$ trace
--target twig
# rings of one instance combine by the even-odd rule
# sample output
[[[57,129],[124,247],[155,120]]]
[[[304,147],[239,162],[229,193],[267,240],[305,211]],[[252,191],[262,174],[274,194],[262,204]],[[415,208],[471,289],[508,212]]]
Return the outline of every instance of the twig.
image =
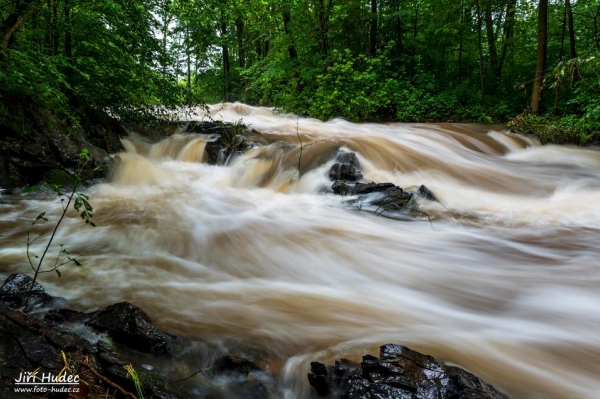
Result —
[[[81,362],[78,363],[87,369],[97,378],[101,380],[116,390],[123,395],[131,399],[139,399],[135,395],[127,391],[119,385],[111,381],[100,373],[87,363]]]
[[[189,379],[200,373],[213,368],[215,366],[211,366],[211,367],[204,368],[199,370],[187,377],[177,380],[166,383],[166,385],[181,382]]]

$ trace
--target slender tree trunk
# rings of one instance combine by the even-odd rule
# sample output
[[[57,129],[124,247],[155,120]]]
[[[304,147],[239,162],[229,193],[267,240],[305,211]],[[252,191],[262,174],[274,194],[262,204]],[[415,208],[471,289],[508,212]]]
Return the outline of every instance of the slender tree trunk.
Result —
[[[543,82],[546,67],[547,49],[548,14],[548,0],[539,0],[538,13],[538,46],[536,67],[536,71],[535,75],[531,101],[531,110],[534,114],[539,112],[539,104],[541,99]]]
[[[244,33],[244,22],[241,16],[236,17],[236,32],[238,51],[239,64],[240,68],[245,68],[245,54],[243,37]]]
[[[225,18],[224,12],[225,11],[221,10],[221,24],[220,28],[222,44],[223,69],[224,87],[224,99],[226,102],[229,101],[230,93],[230,68],[229,51],[227,43],[227,26]]]
[[[482,104],[485,104],[485,95],[484,74],[483,60],[482,41],[482,33],[481,35],[482,27],[482,21],[480,5],[479,0],[476,0],[477,23],[478,41],[479,68],[480,79],[481,93],[481,98]]]
[[[320,50],[322,58],[326,58],[328,56],[329,52],[328,27],[328,15],[325,8],[324,0],[318,0],[317,4],[317,8],[319,24],[319,36]]]
[[[403,32],[402,21],[400,15],[401,8],[400,5],[400,0],[396,0],[395,2],[396,8],[395,7],[396,15],[396,44],[395,46],[396,54],[398,57],[402,54],[403,48],[402,38]]]
[[[371,0],[371,11],[370,34],[370,54],[373,58],[376,56],[377,48],[377,28],[378,24],[377,5],[377,0]]]
[[[297,60],[298,56],[297,51],[293,43],[293,40],[290,33],[289,26],[291,19],[291,11],[290,7],[286,5],[283,9],[283,18],[284,32],[286,36],[288,36],[289,43],[288,48],[288,52],[291,60]]]
[[[415,0],[415,15],[413,25],[412,50],[411,48],[411,59],[409,73],[409,81],[413,78],[415,71],[414,72],[415,67],[416,45],[417,34],[418,24],[419,8],[420,4],[418,0]]]
[[[499,64],[497,51],[496,44],[496,35],[494,31],[494,25],[493,21],[492,16],[491,0],[485,0],[485,8],[484,12],[485,16],[486,33],[487,39],[489,56],[490,60],[490,68],[494,75],[497,73]],[[492,83],[492,87],[491,91],[495,92],[497,84],[497,76],[494,77],[496,78]]]
[[[462,65],[463,47],[464,25],[464,9],[463,0],[461,0],[460,9],[459,32],[459,42],[458,65],[458,72],[459,84],[462,84]]]
[[[516,7],[517,0],[510,0],[507,6],[504,29],[503,30],[504,34],[504,38],[500,57],[497,68],[495,74],[499,84],[501,80],[503,66],[505,61],[508,49],[512,44],[512,40],[514,36],[514,30]]]
[[[569,46],[570,52],[570,58],[577,58],[576,45],[574,27],[573,13],[570,0],[565,0],[565,5],[568,21],[569,40],[570,48]]]
[[[70,11],[70,7],[69,0],[64,0],[64,14],[65,30],[64,51],[65,57],[67,61],[65,72],[65,76],[67,81],[72,89],[74,84],[73,79],[74,79],[73,68],[74,61],[73,60],[73,46],[72,33]]]
[[[186,23],[186,38],[185,42],[187,70],[187,92],[188,100],[191,100],[192,89],[191,76],[191,43],[189,23]]]
[[[52,52],[55,56],[59,54],[60,42],[60,38],[59,19],[58,12],[59,0],[55,0],[54,4],[52,4],[52,28],[53,26],[52,33],[53,33],[52,38],[53,42],[52,43]]]
[[[563,61],[564,51],[564,44],[566,31],[567,17],[567,7],[565,2],[565,4],[562,22],[561,36],[559,56],[558,60],[561,62]],[[555,87],[554,108],[556,111],[558,104],[559,98],[559,94],[562,84],[561,80]]]

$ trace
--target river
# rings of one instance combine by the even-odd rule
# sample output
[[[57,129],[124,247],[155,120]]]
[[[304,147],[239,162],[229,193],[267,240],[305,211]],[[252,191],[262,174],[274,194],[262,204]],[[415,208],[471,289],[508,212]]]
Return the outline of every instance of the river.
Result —
[[[303,398],[311,396],[306,377],[310,360],[328,361],[343,357],[359,360],[365,352],[376,354],[381,343],[399,343],[470,370],[514,398],[597,398],[600,392],[600,152],[594,148],[542,146],[532,140],[482,126],[450,124],[356,124],[338,119],[326,122],[275,113],[269,109],[237,104],[211,106],[210,116],[230,122],[241,120],[277,143],[256,148],[220,167],[203,163],[205,142],[196,136],[177,135],[155,144],[137,136],[128,139],[113,181],[88,188],[97,228],[86,227],[76,213],[70,211],[55,240],[80,257],[83,267],[66,266],[61,276],[43,275],[40,280],[51,294],[66,297],[73,308],[86,311],[119,301],[130,301],[145,310],[161,328],[218,347],[246,352],[277,375],[285,398]],[[388,212],[378,215],[345,198],[327,192],[331,156],[339,147],[356,152],[366,181],[391,182],[406,188],[425,184],[441,202],[419,201],[422,214],[403,220]],[[4,196],[0,205],[0,252],[1,277],[28,269],[22,240],[31,221],[43,210],[51,221],[38,229],[47,232],[60,215],[60,204],[54,197],[39,195],[19,198]],[[40,251],[42,239],[31,250]]]

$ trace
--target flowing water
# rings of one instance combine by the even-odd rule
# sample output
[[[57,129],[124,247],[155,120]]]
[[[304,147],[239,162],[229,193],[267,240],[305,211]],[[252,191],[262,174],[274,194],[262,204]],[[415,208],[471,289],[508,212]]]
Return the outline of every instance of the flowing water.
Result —
[[[98,227],[89,228],[72,212],[58,232],[56,241],[80,256],[84,266],[64,268],[62,278],[44,274],[42,282],[50,293],[66,297],[74,309],[90,310],[119,301],[130,301],[147,311],[160,327],[177,334],[250,353],[277,376],[282,394],[289,399],[311,396],[306,377],[310,360],[332,361],[342,356],[357,360],[367,352],[375,354],[382,343],[400,343],[472,371],[514,398],[600,398],[600,153],[595,149],[541,146],[531,140],[481,126],[457,125],[356,124],[341,120],[327,122],[274,114],[272,110],[237,104],[212,106],[211,116],[232,122],[240,119],[262,133],[272,144],[254,149],[222,166],[203,164],[205,137],[177,134],[156,144],[139,137],[129,138],[111,182],[88,188]],[[327,174],[338,149],[356,151],[366,181],[392,182],[406,188],[426,184],[442,203],[420,200],[419,209],[429,215],[400,220],[389,213],[378,216],[353,202],[327,192]],[[22,239],[31,220],[44,209],[52,222],[59,216],[60,206],[52,197],[41,195],[30,197],[3,197],[0,207],[0,228],[7,237],[1,242],[0,265],[3,275],[27,269],[23,244],[11,239]]]

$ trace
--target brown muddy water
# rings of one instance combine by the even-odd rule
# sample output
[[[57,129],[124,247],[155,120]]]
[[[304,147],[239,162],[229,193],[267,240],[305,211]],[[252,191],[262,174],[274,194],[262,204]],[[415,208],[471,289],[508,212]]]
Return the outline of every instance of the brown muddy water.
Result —
[[[221,104],[210,108],[212,117],[232,122],[240,119],[276,142],[232,159],[226,167],[203,164],[205,138],[177,134],[159,143],[150,143],[139,137],[130,137],[112,182],[88,188],[98,227],[89,229],[73,211],[59,230],[56,241],[80,256],[84,266],[63,268],[62,278],[46,274],[40,279],[50,293],[67,298],[72,308],[90,310],[119,301],[130,301],[148,312],[160,328],[200,341],[207,340],[258,354],[261,364],[276,374],[285,398],[305,398],[311,395],[306,376],[311,360],[331,361],[342,356],[356,360],[387,342],[403,344],[472,371],[514,398],[600,398],[600,153],[597,149],[543,146],[529,139],[477,125],[355,124],[342,120],[321,122],[239,104]],[[378,216],[347,199],[330,194],[327,173],[339,148],[357,152],[366,181],[392,182],[403,187],[427,185],[442,202],[421,201],[418,208],[431,216],[399,221],[390,214]],[[28,269],[22,240],[30,222],[44,209],[52,222],[59,217],[60,205],[53,197],[0,197],[0,244],[1,277]],[[299,136],[303,142],[302,159],[299,166]]]

